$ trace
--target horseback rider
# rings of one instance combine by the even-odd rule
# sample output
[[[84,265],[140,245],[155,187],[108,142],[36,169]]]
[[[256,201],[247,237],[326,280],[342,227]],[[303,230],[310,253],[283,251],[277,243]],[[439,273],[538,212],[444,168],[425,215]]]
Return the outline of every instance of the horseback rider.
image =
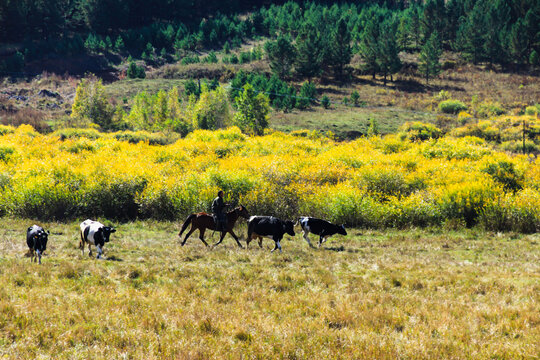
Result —
[[[211,208],[213,213],[216,224],[216,231],[224,231],[226,228],[226,224],[227,220],[226,219],[225,208],[229,204],[225,204],[223,198],[224,194],[222,190],[220,190],[217,197],[213,200]]]

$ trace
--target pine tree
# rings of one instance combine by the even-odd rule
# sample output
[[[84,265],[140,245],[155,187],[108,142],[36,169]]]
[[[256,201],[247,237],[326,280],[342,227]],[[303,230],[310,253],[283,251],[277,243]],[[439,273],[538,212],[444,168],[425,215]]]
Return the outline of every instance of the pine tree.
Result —
[[[419,70],[422,75],[426,78],[426,83],[429,83],[429,79],[439,74],[441,70],[441,67],[439,63],[439,59],[441,54],[441,47],[439,38],[437,32],[434,32],[429,38],[426,43],[422,48],[419,58]]]
[[[273,73],[277,75],[280,78],[284,78],[289,75],[295,60],[296,54],[295,49],[288,36],[280,35],[277,40],[273,42],[269,41],[265,43],[265,50]]]
[[[333,31],[331,36],[330,53],[330,64],[334,70],[334,73],[337,78],[341,78],[343,74],[343,70],[345,65],[349,64],[352,56],[351,45],[350,47],[351,39],[351,35],[344,19],[341,19]]]
[[[296,40],[296,52],[297,54],[295,64],[295,69],[298,74],[309,79],[320,74],[322,70],[321,65],[323,60],[321,50],[319,36],[315,27],[310,23],[306,23],[301,29]]]
[[[389,75],[391,76],[401,69],[402,64],[398,55],[399,51],[395,38],[395,27],[388,21],[381,26],[377,58],[377,62],[379,70],[384,78],[384,85],[386,85],[387,77]]]
[[[510,30],[508,39],[511,57],[519,63],[524,63],[527,59],[528,44],[528,40],[525,35],[526,29],[523,19],[518,19],[514,24]]]
[[[364,31],[360,45],[360,49],[361,55],[364,60],[365,64],[365,69],[372,73],[373,79],[375,79],[375,76],[379,69],[377,60],[379,56],[379,44],[378,40],[379,36],[379,28],[377,23],[374,19],[370,19],[367,23]]]
[[[485,57],[483,46],[486,40],[486,22],[485,11],[482,1],[477,2],[467,18],[465,18],[458,31],[456,45],[465,59],[476,64]]]
[[[409,48],[410,42],[410,23],[409,25],[410,18],[409,18],[405,15],[401,17],[397,31],[396,40],[397,44],[401,50],[406,50]]]

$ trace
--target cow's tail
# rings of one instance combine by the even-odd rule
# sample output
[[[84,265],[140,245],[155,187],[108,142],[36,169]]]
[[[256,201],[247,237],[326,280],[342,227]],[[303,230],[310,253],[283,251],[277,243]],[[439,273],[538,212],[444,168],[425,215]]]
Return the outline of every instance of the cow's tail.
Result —
[[[192,214],[190,215],[189,215],[183,224],[181,230],[178,235],[180,237],[184,231],[185,231],[192,221],[196,216],[196,214]]]

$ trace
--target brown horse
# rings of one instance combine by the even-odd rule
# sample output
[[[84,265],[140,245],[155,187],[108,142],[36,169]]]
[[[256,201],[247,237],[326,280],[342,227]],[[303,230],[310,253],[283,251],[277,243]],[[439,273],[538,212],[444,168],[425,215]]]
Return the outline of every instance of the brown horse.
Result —
[[[184,223],[178,237],[179,235],[180,238],[191,222],[191,228],[180,245],[184,246],[189,236],[197,229],[200,231],[199,238],[207,247],[208,245],[204,239],[205,230],[208,229],[216,231],[215,221],[212,215],[207,213],[203,212],[189,215]],[[247,210],[244,206],[240,205],[240,206],[226,213],[227,220],[226,229],[221,232],[220,240],[212,246],[218,246],[223,240],[226,234],[230,233],[236,241],[239,247],[242,247],[236,234],[234,233],[233,228],[238,218],[241,216],[247,219],[249,218],[249,214]]]

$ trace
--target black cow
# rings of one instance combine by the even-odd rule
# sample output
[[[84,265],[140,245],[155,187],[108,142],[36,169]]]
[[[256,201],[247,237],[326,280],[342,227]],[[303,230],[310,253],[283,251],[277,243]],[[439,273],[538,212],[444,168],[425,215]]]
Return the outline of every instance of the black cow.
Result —
[[[27,244],[29,248],[29,252],[32,262],[39,260],[39,264],[41,264],[41,258],[43,253],[46,249],[48,238],[49,232],[44,230],[43,228],[37,225],[33,225],[27,229]]]
[[[305,240],[306,240],[310,247],[313,247],[308,237],[308,235],[310,232],[314,234],[319,235],[319,241],[318,246],[321,247],[322,243],[326,241],[328,237],[329,237],[335,234],[347,235],[344,225],[336,225],[324,220],[310,217],[300,217],[298,220],[303,231],[303,236]]]
[[[291,221],[284,221],[271,216],[251,216],[248,222],[248,234],[246,242],[246,247],[254,238],[259,238],[259,245],[262,249],[262,241],[263,237],[267,237],[275,241],[275,246],[272,252],[279,248],[280,253],[282,251],[280,243],[285,233],[289,234],[291,236],[295,236],[294,229],[294,223]]]
[[[81,239],[79,247],[82,251],[84,257],[84,244],[88,242],[89,256],[92,256],[91,245],[95,245],[97,249],[98,253],[96,258],[99,259],[103,252],[103,247],[105,243],[110,241],[110,234],[116,231],[113,227],[106,226],[99,222],[88,219],[80,224],[80,233]]]

